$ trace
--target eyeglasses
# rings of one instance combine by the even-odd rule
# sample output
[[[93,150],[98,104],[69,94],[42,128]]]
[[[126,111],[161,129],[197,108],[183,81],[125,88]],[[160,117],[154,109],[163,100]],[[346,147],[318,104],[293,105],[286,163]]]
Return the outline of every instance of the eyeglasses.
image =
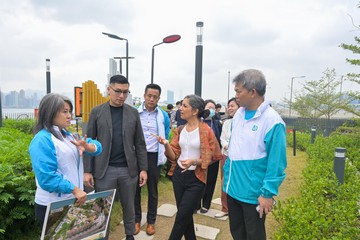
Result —
[[[113,90],[115,93],[115,94],[119,95],[123,94],[125,96],[129,94],[131,92],[128,90],[123,90],[125,91],[118,89],[116,90],[109,85],[109,88]]]
[[[155,100],[159,99],[160,97],[156,95],[155,95],[148,94],[146,95],[145,96],[150,99],[153,98]]]

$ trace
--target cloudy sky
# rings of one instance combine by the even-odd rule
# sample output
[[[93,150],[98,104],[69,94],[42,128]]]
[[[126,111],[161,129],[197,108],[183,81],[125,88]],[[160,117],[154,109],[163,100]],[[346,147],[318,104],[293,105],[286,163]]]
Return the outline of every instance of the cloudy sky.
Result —
[[[105,88],[109,66],[109,58],[126,56],[126,42],[109,38],[101,32],[112,33],[129,40],[129,55],[135,59],[129,59],[129,71],[130,89],[134,96],[142,96],[145,85],[151,81],[151,54],[152,46],[161,42],[164,37],[178,33],[182,38],[177,42],[155,46],[154,82],[159,84],[163,89],[162,99],[166,99],[166,90],[174,90],[176,100],[194,91],[196,34],[196,22],[200,21],[204,22],[203,35],[203,52],[202,97],[227,102],[229,71],[231,79],[243,69],[256,68],[262,70],[268,81],[267,98],[276,101],[289,97],[291,78],[303,75],[307,78],[294,80],[294,93],[300,90],[302,81],[320,79],[325,68],[334,68],[339,76],[351,72],[359,72],[359,69],[346,63],[345,58],[359,58],[338,46],[342,43],[355,43],[354,36],[360,36],[360,30],[355,28],[349,15],[353,18],[355,25],[360,25],[360,17],[359,0],[230,0],[185,0],[181,1],[141,0],[76,0],[49,1],[39,0],[1,0],[0,6],[0,87],[2,92],[24,89],[46,90],[45,58],[51,59],[51,69],[52,91],[60,93],[72,93],[74,86],[79,86],[87,80],[93,80],[102,92]],[[344,81],[343,90],[354,89],[360,87]],[[230,97],[233,96],[233,87],[230,83]],[[127,69],[123,60],[123,70]]]

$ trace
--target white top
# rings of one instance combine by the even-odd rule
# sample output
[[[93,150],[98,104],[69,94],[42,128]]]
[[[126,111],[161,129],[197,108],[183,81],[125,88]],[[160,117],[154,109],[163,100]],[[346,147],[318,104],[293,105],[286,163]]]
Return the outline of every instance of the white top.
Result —
[[[220,138],[221,143],[222,147],[222,154],[226,155],[227,157],[228,153],[228,150],[225,150],[224,147],[229,145],[230,138],[231,134],[231,129],[232,117],[231,119],[227,119],[223,124],[222,130]]]
[[[194,130],[190,132],[187,131],[185,126],[180,134],[179,140],[179,144],[181,149],[181,154],[178,159],[177,163],[180,167],[185,169],[186,168],[182,166],[181,161],[184,160],[195,159],[199,159],[200,157],[200,140],[199,127]],[[187,169],[189,170],[195,170],[196,166],[192,166]]]

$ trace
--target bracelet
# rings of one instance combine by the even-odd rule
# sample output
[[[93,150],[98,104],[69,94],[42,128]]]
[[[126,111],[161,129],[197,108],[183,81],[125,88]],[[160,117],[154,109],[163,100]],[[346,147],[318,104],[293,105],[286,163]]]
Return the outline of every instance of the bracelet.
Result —
[[[195,162],[191,165],[196,166],[198,162],[198,159],[195,159]]]

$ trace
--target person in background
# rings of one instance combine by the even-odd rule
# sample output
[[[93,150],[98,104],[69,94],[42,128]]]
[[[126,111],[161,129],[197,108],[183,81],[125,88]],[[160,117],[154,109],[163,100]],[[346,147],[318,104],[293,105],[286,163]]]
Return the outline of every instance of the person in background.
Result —
[[[219,161],[218,161],[211,163],[208,167],[207,175],[207,179],[204,193],[202,198],[200,202],[199,203],[198,208],[200,211],[200,213],[207,213],[210,208],[213,195],[214,192],[217,179],[219,166]],[[204,101],[205,105],[205,109],[209,110],[210,112],[209,116],[201,120],[205,123],[212,129],[219,144],[221,146],[220,142],[220,138],[222,129],[222,126],[219,120],[214,119],[215,113],[215,103],[213,100],[209,99]]]
[[[96,157],[84,157],[84,185],[91,188],[95,187],[96,192],[112,189],[116,189],[117,198],[121,201],[126,238],[128,240],[134,239],[135,227],[135,197],[137,185],[142,186],[146,184],[148,167],[146,145],[139,115],[137,109],[125,103],[126,98],[130,92],[128,79],[121,75],[115,75],[110,78],[110,82],[107,91],[109,95],[109,101],[93,108],[90,114],[87,126],[87,135],[98,140],[102,143],[104,149],[103,153]],[[109,232],[105,238],[108,238]]]
[[[223,191],[227,193],[227,197],[230,229],[233,239],[251,239],[266,240],[265,222],[266,214],[272,211],[275,203],[273,197],[278,194],[278,190],[286,175],[284,171],[287,165],[286,150],[286,130],[285,123],[277,112],[271,107],[269,102],[265,100],[266,84],[265,77],[261,71],[254,69],[249,69],[242,72],[234,78],[233,83],[235,84],[236,100],[240,107],[234,115],[232,123],[231,136],[228,152],[228,157],[223,168],[224,172],[224,178]]]
[[[35,216],[37,221],[43,226],[44,220],[48,203],[75,197],[77,199],[75,204],[82,205],[86,200],[87,193],[83,191],[83,162],[81,157],[83,153],[91,155],[99,155],[102,151],[102,145],[97,141],[86,137],[86,134],[83,139],[81,137],[66,130],[70,125],[72,114],[73,106],[71,102],[67,97],[54,93],[49,93],[41,100],[38,112],[37,122],[34,128],[35,135],[30,144],[29,151],[37,187],[35,195]]]
[[[205,104],[202,98],[196,95],[189,95],[184,98],[180,109],[181,117],[187,121],[186,125],[178,127],[175,131],[170,145],[163,136],[157,137],[158,141],[165,146],[165,154],[172,163],[172,167],[169,173],[172,177],[173,185],[177,208],[178,209],[173,227],[169,239],[172,240],[180,240],[183,236],[187,239],[196,239],[194,223],[193,218],[193,214],[203,194],[206,183],[207,168],[212,162],[221,159],[221,152],[219,144],[211,128],[205,123],[201,122],[201,118],[206,118],[209,114],[210,110],[205,110]]]
[[[218,104],[215,105],[215,114],[214,119],[221,121],[219,120],[221,120],[221,116],[220,112],[222,107],[222,105],[218,103]]]
[[[180,108],[178,108],[178,110],[176,112],[175,119],[177,126],[178,127],[182,125],[185,125],[186,124],[186,120],[182,118],[181,119]],[[180,105],[182,105],[182,99],[180,102]]]
[[[163,110],[157,105],[161,94],[161,87],[156,84],[148,84],[145,88],[144,98],[145,100],[142,105],[140,105],[138,109],[147,149],[148,173],[147,187],[148,191],[147,222],[146,234],[153,235],[155,232],[155,225],[158,203],[158,183],[160,176],[160,167],[165,164],[167,160],[166,156],[164,155],[165,149],[163,145],[159,144],[157,140],[154,136],[163,136],[168,139],[170,131],[170,119],[167,112]],[[141,203],[141,189],[139,185],[137,188],[135,200],[135,235],[140,232],[142,214]]]
[[[238,110],[239,106],[237,103],[235,98],[233,96],[228,102],[228,106],[227,110],[228,116],[229,118],[224,121],[220,138],[221,143],[222,147],[222,151],[223,157],[220,162],[221,180],[221,188],[222,190],[223,180],[223,168],[228,152],[228,148],[231,132],[231,127],[232,119],[237,110]],[[222,207],[220,212],[216,214],[215,213],[215,218],[221,218],[228,215],[227,196],[225,192],[221,190],[221,203]]]
[[[170,118],[173,126],[176,125],[177,125],[176,116],[177,111],[181,105],[181,101],[177,101],[176,104],[176,105],[171,114],[171,117]]]

